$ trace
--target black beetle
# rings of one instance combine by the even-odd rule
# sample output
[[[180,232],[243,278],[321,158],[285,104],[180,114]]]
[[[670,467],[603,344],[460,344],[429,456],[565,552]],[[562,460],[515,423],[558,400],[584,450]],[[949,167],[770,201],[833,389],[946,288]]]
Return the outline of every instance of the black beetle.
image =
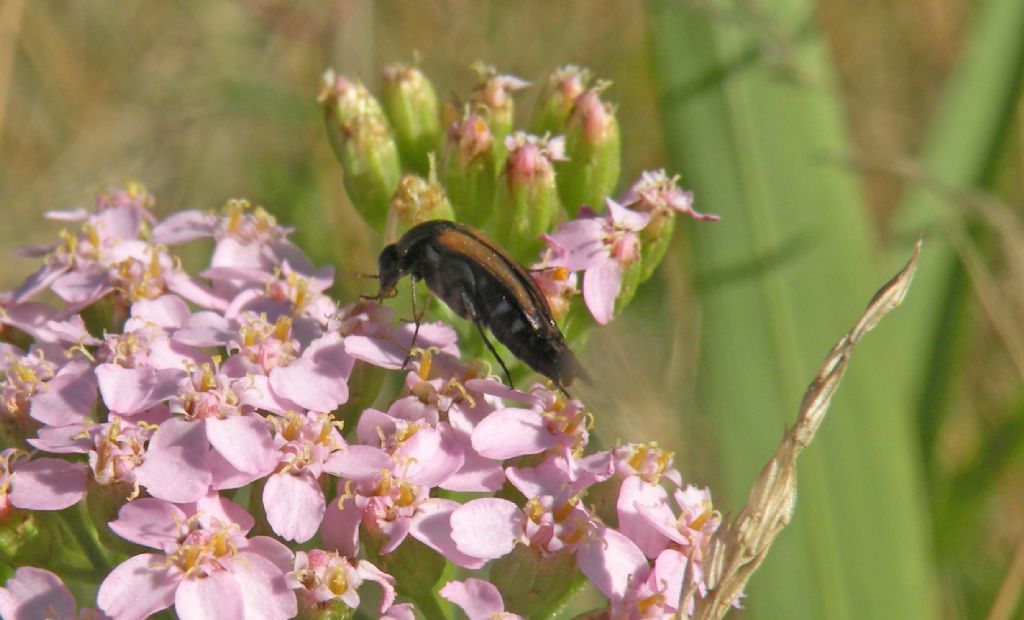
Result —
[[[546,299],[527,269],[475,229],[446,220],[433,220],[416,225],[404,234],[398,242],[385,247],[378,259],[380,292],[371,298],[377,300],[394,295],[397,282],[408,273],[415,282],[420,279],[459,316],[472,321],[477,327],[486,345],[501,366],[511,386],[511,374],[484,333],[484,326],[518,358],[539,373],[549,377],[562,392],[577,378],[589,381],[588,375],[567,344],[552,315]]]

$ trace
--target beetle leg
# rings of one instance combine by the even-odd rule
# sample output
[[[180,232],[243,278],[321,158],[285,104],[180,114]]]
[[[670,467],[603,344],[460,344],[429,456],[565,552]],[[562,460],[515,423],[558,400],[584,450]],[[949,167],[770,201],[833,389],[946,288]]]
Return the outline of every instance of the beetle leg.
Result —
[[[411,298],[414,322],[414,333],[411,345],[408,353],[402,365],[401,369],[404,371],[411,360],[416,347],[420,325],[421,315],[417,313],[416,304],[416,288],[417,280],[414,274],[411,277]],[[424,313],[426,308],[424,305]]]
[[[461,296],[464,306],[467,311],[468,316],[477,328],[485,344],[490,352],[498,362],[505,374],[510,387],[515,388],[509,371],[494,347],[488,339],[485,334],[482,323],[478,315],[474,306],[466,293],[462,290]]]

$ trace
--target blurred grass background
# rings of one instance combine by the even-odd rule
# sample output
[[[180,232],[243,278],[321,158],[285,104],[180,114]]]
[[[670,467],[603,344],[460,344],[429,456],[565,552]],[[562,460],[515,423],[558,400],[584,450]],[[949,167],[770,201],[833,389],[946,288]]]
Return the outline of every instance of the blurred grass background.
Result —
[[[1024,132],[1021,81],[1024,65],[1024,4],[1018,0],[781,0],[584,3],[522,2],[249,2],[79,3],[2,0],[0,15],[0,252],[53,239],[59,227],[42,219],[42,211],[88,204],[97,188],[139,178],[156,196],[160,214],[187,208],[213,209],[232,197],[248,197],[296,228],[295,239],[316,259],[352,271],[371,270],[380,241],[362,227],[347,201],[314,98],[322,70],[330,65],[376,89],[383,65],[415,56],[442,96],[463,95],[473,80],[467,66],[477,58],[536,83],[561,64],[578,62],[614,84],[606,96],[617,103],[623,138],[623,183],[648,168],[667,167],[696,191],[698,209],[724,215],[717,225],[683,225],[659,276],[644,288],[626,315],[593,337],[583,356],[603,386],[586,394],[607,437],[658,441],[673,451],[690,482],[711,486],[720,510],[733,513],[781,436],[821,358],[923,232],[926,255],[907,304],[864,343],[819,438],[803,459],[796,517],[753,580],[743,615],[754,618],[1020,618],[1024,579],[1024,286]],[[0,288],[11,288],[35,267],[31,261],[10,259],[0,268]],[[352,296],[366,283],[340,277],[339,290]],[[529,112],[535,89],[518,99],[521,112]]]

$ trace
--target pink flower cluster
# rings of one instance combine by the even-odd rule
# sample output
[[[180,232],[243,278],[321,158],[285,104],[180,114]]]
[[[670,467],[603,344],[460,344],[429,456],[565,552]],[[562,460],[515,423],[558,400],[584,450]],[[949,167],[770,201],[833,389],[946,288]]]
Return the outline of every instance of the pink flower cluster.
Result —
[[[109,522],[95,523],[96,529],[147,549],[120,562],[99,584],[96,616],[143,618],[172,606],[181,618],[287,618],[303,612],[358,607],[363,582],[377,583],[382,617],[412,618],[416,595],[379,566],[404,545],[420,544],[470,574],[517,549],[530,549],[541,562],[565,556],[607,597],[614,618],[669,618],[693,608],[683,589],[703,595],[702,564],[707,543],[720,521],[706,490],[684,485],[670,455],[653,445],[633,444],[587,453],[591,417],[581,404],[542,384],[518,392],[460,357],[455,330],[442,323],[422,324],[410,368],[402,369],[413,340],[413,326],[396,321],[392,310],[366,301],[341,307],[324,293],[334,281],[331,269],[316,269],[269,214],[234,200],[219,214],[185,210],[158,222],[150,195],[138,186],[100,197],[96,210],[50,213],[49,218],[80,226],[53,245],[21,253],[44,258],[44,265],[18,289],[0,296],[2,428],[9,448],[0,453],[0,521],[20,512],[68,509],[95,492],[118,498]],[[616,275],[636,251],[632,237],[647,217],[609,201],[609,215],[572,221],[550,237],[549,264],[584,273],[584,297],[600,323],[611,317]],[[78,616],[59,578],[43,570],[23,566],[0,592],[0,612],[6,618],[34,618],[40,608],[61,619]],[[437,584],[436,593],[462,607],[471,618],[512,617],[496,585],[472,576]],[[170,247],[204,238],[215,244],[209,266],[196,277],[185,272]]]

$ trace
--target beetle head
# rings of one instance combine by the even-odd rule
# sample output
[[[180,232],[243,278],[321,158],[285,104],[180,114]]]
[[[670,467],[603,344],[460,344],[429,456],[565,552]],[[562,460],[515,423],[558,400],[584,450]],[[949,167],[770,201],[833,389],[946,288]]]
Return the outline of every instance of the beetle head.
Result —
[[[385,247],[379,256],[378,263],[378,275],[380,283],[380,289],[377,297],[381,298],[393,296],[399,279],[403,276],[407,268],[403,263],[402,257],[395,243]]]

